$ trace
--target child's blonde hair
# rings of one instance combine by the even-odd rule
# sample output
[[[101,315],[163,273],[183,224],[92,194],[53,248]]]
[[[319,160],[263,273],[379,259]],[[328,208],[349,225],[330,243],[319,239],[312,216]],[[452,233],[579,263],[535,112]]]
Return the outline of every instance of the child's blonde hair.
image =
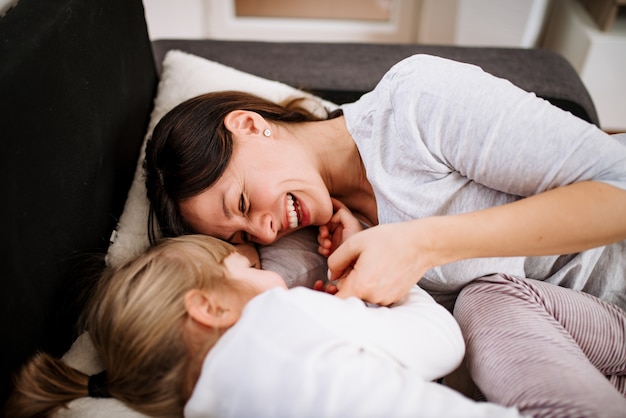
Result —
[[[218,292],[248,293],[250,289],[236,280],[229,280],[222,260],[236,250],[229,244],[208,236],[188,235],[164,240],[136,259],[127,263],[118,269],[107,271],[99,282],[86,312],[86,327],[106,370],[106,383],[109,394],[142,413],[152,416],[180,416],[192,389],[186,382],[196,381],[205,355],[225,330],[216,330],[215,337],[202,353],[190,353],[184,332],[187,315],[183,298],[189,290],[200,289]],[[9,404],[10,416],[47,416],[74,399],[88,395],[88,376],[45,354],[37,354],[22,371],[16,380],[16,390]]]

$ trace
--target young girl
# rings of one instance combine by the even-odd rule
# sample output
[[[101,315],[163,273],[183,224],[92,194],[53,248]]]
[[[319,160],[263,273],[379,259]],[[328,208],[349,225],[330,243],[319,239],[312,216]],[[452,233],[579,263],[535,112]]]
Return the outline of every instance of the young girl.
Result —
[[[626,136],[618,138],[477,67],[433,56],[417,55],[399,62],[385,75],[375,89],[324,120],[241,93],[219,92],[192,99],[169,112],[156,126],[146,152],[146,185],[154,214],[165,236],[193,232],[215,236],[235,243],[250,241],[264,245],[307,225],[325,226],[333,214],[333,198],[342,202],[370,228],[348,240],[327,258],[332,279],[339,279],[339,296],[353,296],[384,305],[400,299],[416,281],[450,309],[459,290],[473,279],[497,272],[540,280],[587,292],[626,309]],[[322,246],[329,237],[320,235]]]
[[[585,316],[589,307],[604,317],[590,335],[615,336],[614,345],[598,360],[592,343],[581,357],[573,335],[562,348],[563,365],[545,362],[544,381],[529,381],[525,386],[517,383],[540,376],[527,374],[526,363],[517,363],[516,338],[491,338],[510,329],[507,323],[489,324],[485,329],[470,311],[459,315],[468,333],[468,352],[473,354],[470,366],[485,360],[489,365],[478,378],[489,382],[485,395],[497,403],[499,395],[509,408],[489,402],[476,402],[435,381],[454,370],[463,358],[464,344],[459,327],[452,316],[416,285],[400,303],[387,307],[369,306],[355,298],[343,299],[302,287],[287,290],[277,274],[252,268],[248,259],[237,253],[231,245],[207,236],[185,236],[165,240],[143,255],[102,278],[87,312],[87,328],[106,371],[90,377],[45,354],[39,354],[26,366],[16,380],[16,391],[7,406],[7,417],[49,416],[72,400],[84,396],[117,398],[132,408],[150,416],[224,417],[443,416],[471,416],[516,417],[523,413],[555,416],[581,413],[591,416],[615,416],[615,412],[626,410],[626,400],[609,382],[598,383],[599,367],[612,358],[612,374],[624,374],[624,312],[591,298],[578,314]],[[565,338],[556,318],[547,313],[534,319],[545,323],[540,338],[550,340],[551,332]],[[497,278],[467,291],[471,298],[484,295],[493,300],[492,284],[498,286],[504,279]],[[498,316],[504,305],[493,303],[481,307],[484,318]],[[495,350],[475,344],[484,330],[497,345]],[[581,294],[571,291],[567,304],[575,306]],[[490,362],[491,355],[511,355],[504,361]],[[533,385],[541,391],[526,390]],[[565,381],[563,371],[570,370]]]

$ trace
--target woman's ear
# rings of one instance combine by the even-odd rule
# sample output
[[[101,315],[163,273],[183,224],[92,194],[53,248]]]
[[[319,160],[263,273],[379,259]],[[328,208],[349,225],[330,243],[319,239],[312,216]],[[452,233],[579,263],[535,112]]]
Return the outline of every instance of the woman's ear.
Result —
[[[243,110],[234,110],[227,114],[224,120],[224,123],[227,129],[233,133],[239,132],[237,133],[258,135],[268,128],[269,126],[259,114],[255,112]]]
[[[190,317],[202,325],[213,328],[225,328],[234,324],[239,319],[239,312],[229,302],[233,298],[224,297],[213,292],[209,292],[197,289],[194,289],[187,292],[184,298],[185,307]]]

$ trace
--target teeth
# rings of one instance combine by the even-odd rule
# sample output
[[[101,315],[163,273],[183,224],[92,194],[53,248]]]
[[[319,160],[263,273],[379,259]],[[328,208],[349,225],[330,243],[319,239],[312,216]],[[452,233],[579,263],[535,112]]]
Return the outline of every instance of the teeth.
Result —
[[[293,229],[297,227],[298,225],[298,213],[297,213],[293,198],[291,194],[288,194],[287,197],[288,197],[287,204],[288,213],[289,221],[289,227]]]

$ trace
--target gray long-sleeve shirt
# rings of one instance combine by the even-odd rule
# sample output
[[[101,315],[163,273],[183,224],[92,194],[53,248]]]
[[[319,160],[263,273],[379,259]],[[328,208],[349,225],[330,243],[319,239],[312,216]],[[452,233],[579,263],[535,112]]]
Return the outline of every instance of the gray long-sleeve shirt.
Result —
[[[503,204],[578,181],[597,180],[626,190],[626,138],[616,139],[594,126],[503,80],[483,72],[479,67],[425,55],[416,55],[400,62],[387,73],[375,89],[354,103],[343,106],[347,126],[357,145],[376,196],[380,223],[390,223],[437,215],[464,213]],[[459,289],[474,278],[493,273],[502,273],[542,280],[591,293],[626,309],[626,240],[619,243],[574,254],[560,256],[487,258],[463,260],[429,270],[419,284],[447,306]]]

